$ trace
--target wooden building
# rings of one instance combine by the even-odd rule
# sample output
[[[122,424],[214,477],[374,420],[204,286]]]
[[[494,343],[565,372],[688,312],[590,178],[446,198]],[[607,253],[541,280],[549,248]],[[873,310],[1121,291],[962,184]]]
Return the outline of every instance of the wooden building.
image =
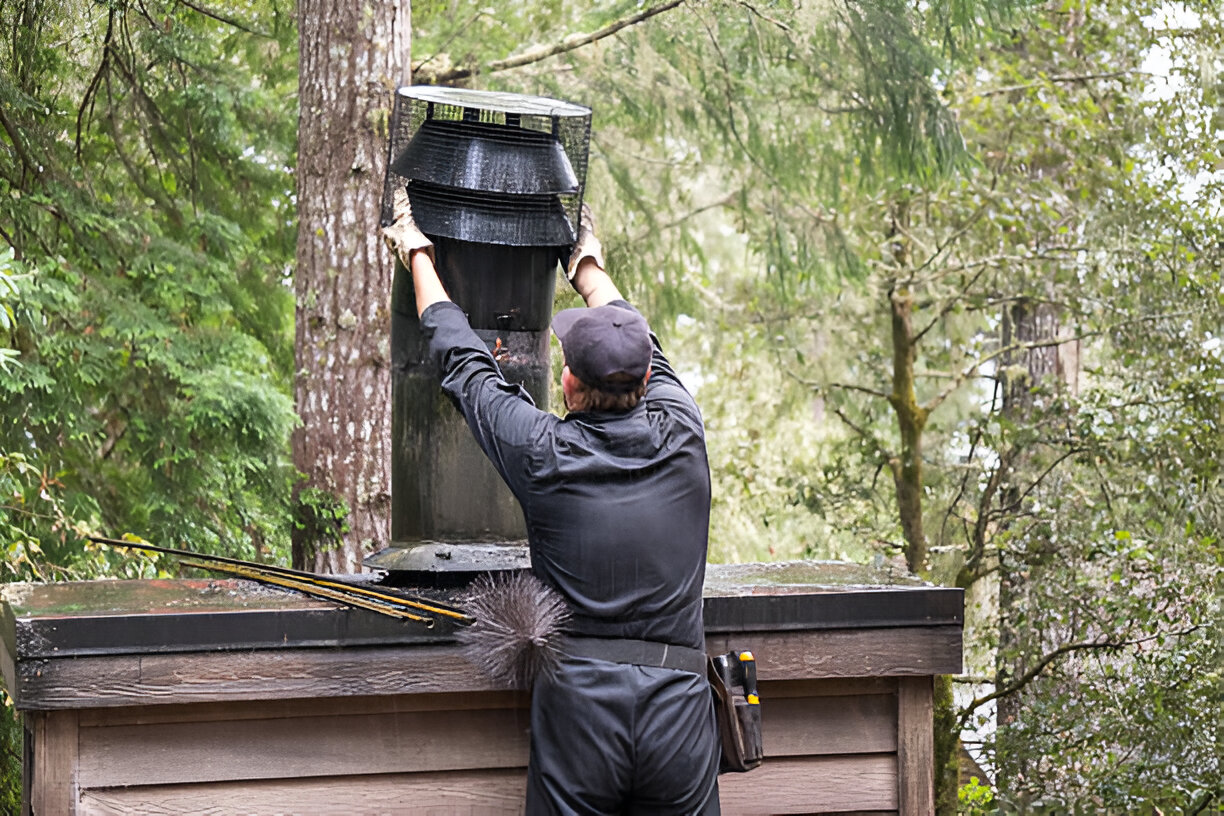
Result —
[[[39,816],[135,814],[516,814],[522,809],[528,741],[527,697],[521,692],[495,689],[461,656],[445,623],[431,629],[303,598],[243,581],[204,580],[14,584],[3,588],[2,666],[5,685],[25,719],[26,812]],[[753,772],[719,777],[724,814],[820,813],[927,814],[932,812],[932,676],[961,670],[962,593],[846,565],[802,562],[710,567],[706,587],[707,646],[712,653],[747,647],[758,657],[766,763]]]

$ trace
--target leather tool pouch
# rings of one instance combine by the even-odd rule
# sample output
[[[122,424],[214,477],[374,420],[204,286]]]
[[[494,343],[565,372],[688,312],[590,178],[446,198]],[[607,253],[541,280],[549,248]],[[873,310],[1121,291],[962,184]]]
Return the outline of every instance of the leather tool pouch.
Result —
[[[756,664],[751,652],[741,651],[708,657],[708,675],[713,693],[721,745],[720,773],[749,771],[759,766],[763,760],[760,701],[756,681]]]

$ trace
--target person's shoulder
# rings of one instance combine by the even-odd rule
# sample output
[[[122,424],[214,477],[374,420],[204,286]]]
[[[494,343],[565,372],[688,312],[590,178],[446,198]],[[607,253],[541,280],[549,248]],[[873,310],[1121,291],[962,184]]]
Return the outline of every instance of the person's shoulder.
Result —
[[[656,394],[656,398],[643,400],[647,414],[656,423],[668,423],[685,428],[704,439],[704,421],[699,408],[688,392],[678,388],[668,390],[676,392],[669,398]]]

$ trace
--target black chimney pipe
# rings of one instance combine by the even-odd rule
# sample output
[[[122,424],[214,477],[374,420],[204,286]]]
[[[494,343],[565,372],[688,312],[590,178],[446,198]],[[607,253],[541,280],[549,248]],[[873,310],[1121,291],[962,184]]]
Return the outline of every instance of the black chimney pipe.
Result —
[[[391,221],[391,202],[398,186],[407,187],[417,225],[434,241],[438,272],[449,295],[467,314],[509,381],[522,384],[540,407],[547,408],[551,379],[549,332],[558,262],[567,257],[574,240],[585,179],[591,110],[569,103],[538,97],[433,87],[406,87],[397,91],[383,206],[383,223]],[[460,415],[441,392],[420,330],[410,273],[397,261],[392,294],[392,547],[366,558],[365,565],[389,571],[391,581],[443,584],[465,582],[475,573],[529,566],[524,523],[517,503],[478,447]]]

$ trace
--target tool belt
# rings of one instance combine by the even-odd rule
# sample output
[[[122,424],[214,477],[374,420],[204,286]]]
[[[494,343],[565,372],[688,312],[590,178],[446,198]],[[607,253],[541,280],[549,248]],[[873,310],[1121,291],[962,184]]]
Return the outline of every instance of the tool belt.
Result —
[[[706,674],[706,654],[701,650],[654,641],[620,638],[608,638],[565,636],[560,645],[560,651],[568,656],[603,660],[617,663],[666,668],[685,671],[699,675]]]
[[[708,675],[713,693],[720,738],[721,753],[719,773],[749,771],[759,766],[763,760],[760,698],[757,687],[755,658],[749,650],[708,657]]]

